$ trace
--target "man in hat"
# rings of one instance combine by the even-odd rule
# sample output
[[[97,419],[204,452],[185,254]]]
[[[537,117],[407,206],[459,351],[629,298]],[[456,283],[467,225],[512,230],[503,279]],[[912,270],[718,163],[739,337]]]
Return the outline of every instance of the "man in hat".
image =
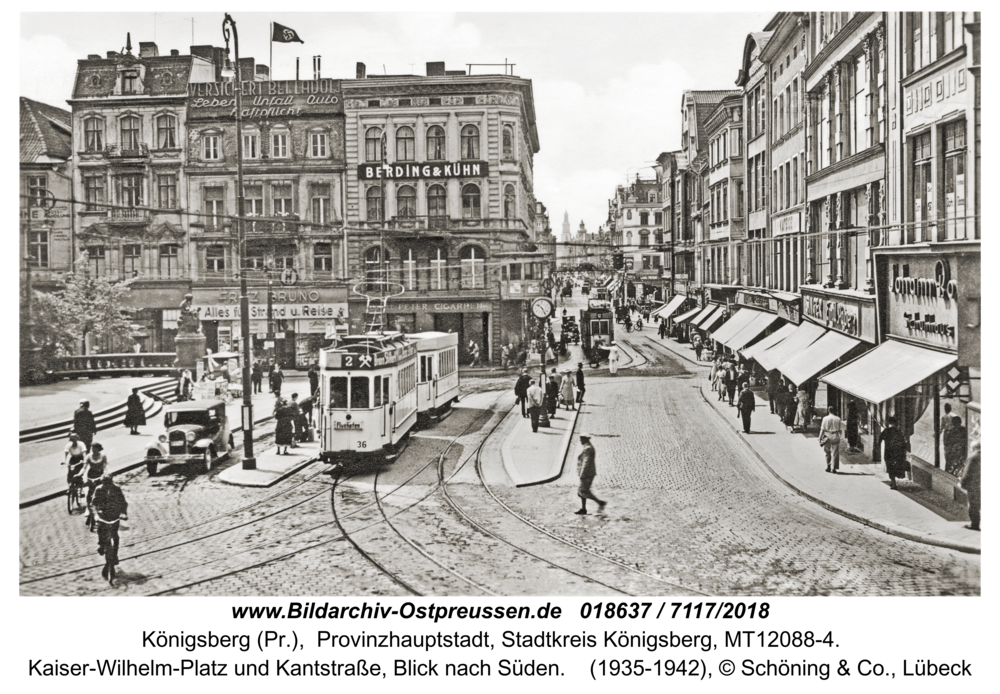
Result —
[[[95,419],[93,413],[89,410],[90,404],[87,399],[80,400],[78,409],[74,413],[72,430],[76,432],[80,439],[89,451],[94,437],[97,430]]]
[[[115,567],[118,563],[119,535],[120,521],[127,518],[127,511],[128,505],[121,488],[117,486],[110,475],[105,475],[100,481],[94,492],[92,503],[94,510],[98,536],[98,553],[106,556],[106,563],[102,570],[102,575],[112,586],[116,574]]]
[[[577,393],[576,398],[577,404],[582,405],[585,391],[585,380],[582,362],[578,362],[578,366],[575,377],[576,377],[576,383]]]
[[[599,510],[603,511],[607,502],[597,498],[591,490],[592,481],[596,476],[596,452],[592,444],[590,435],[582,433],[579,437],[582,449],[578,457],[578,475],[580,479],[578,494],[581,500],[581,508],[574,513],[578,515],[587,515],[586,501],[590,499],[598,503]]]
[[[514,389],[515,395],[521,407],[522,417],[526,418],[529,416],[527,412],[527,393],[531,380],[527,373],[527,369],[522,369],[521,373],[516,382]]]
[[[531,421],[532,431],[537,433],[539,425],[539,417],[544,401],[544,393],[541,387],[536,383],[534,379],[529,379],[529,386],[526,392],[527,408]]]

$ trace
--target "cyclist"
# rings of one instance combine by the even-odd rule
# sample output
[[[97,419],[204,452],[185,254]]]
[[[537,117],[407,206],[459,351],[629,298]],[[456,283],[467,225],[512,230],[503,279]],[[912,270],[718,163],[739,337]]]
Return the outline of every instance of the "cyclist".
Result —
[[[112,586],[116,574],[115,567],[118,563],[119,537],[120,520],[127,519],[127,512],[128,504],[121,489],[115,483],[109,474],[100,479],[93,496],[93,505],[96,521],[98,536],[98,553],[105,556],[105,565],[102,571],[102,575]]]
[[[94,520],[92,502],[96,487],[107,471],[108,463],[107,457],[103,452],[103,445],[94,441],[91,446],[91,450],[85,459],[81,475],[88,488],[87,500],[88,512],[86,522],[93,532]]]
[[[641,331],[642,329],[643,323],[642,318],[643,317],[639,316],[636,321],[636,329]]]
[[[61,463],[68,466],[67,477],[67,484],[71,483],[73,479],[79,476],[81,472],[87,452],[86,445],[81,441],[79,435],[74,431],[69,432],[69,441],[64,450],[64,461]]]

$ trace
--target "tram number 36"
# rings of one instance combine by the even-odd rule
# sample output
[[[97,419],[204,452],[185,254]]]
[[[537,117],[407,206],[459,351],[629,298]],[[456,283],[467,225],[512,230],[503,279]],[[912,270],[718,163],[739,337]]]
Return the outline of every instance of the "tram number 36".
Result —
[[[361,440],[357,441],[357,447],[360,448],[367,448],[367,441],[366,441]]]

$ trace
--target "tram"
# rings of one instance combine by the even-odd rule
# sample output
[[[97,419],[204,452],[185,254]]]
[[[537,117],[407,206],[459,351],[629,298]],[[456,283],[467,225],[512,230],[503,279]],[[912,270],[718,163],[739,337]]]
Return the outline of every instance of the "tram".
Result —
[[[591,364],[597,364],[607,356],[607,352],[614,338],[614,327],[615,323],[613,311],[610,306],[604,307],[591,306],[581,312],[580,330],[583,349]]]
[[[453,333],[431,332],[408,334],[407,338],[416,342],[418,357],[417,384],[417,403],[418,417],[420,421],[436,421],[448,412],[452,404],[458,400],[459,381],[458,366],[458,335]]]
[[[320,350],[319,365],[321,378],[320,427],[321,459],[326,463],[345,464],[356,459],[370,457],[394,458],[398,445],[417,423],[417,342],[401,333],[385,331],[343,336],[334,347]]]

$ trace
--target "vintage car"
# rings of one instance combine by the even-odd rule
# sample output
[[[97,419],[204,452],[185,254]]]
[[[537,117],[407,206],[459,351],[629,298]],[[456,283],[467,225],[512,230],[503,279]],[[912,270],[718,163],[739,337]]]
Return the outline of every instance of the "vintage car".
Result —
[[[166,441],[161,443],[158,436],[147,448],[146,463],[148,474],[155,475],[160,465],[195,461],[203,466],[204,471],[208,472],[215,461],[228,455],[233,447],[233,437],[229,429],[225,401],[212,399],[188,401],[174,404],[166,407],[164,420]]]

